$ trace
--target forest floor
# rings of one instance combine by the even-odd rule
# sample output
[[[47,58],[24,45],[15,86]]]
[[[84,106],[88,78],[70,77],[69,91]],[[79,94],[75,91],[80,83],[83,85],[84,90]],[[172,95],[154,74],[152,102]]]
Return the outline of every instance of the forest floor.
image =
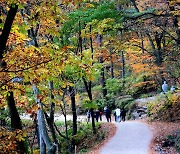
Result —
[[[178,130],[180,130],[180,122],[175,122],[177,123],[171,122],[148,122],[149,125],[151,130],[153,131],[153,137],[150,147],[150,154],[178,154],[173,146],[163,146],[167,138],[167,136],[172,135]]]

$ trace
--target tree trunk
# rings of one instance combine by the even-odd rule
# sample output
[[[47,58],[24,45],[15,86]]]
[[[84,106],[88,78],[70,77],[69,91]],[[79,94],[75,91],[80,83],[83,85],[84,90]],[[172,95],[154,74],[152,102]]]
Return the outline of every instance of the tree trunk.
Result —
[[[6,45],[10,32],[12,25],[18,9],[18,6],[16,5],[11,5],[10,7],[10,11],[9,9],[8,14],[5,22],[4,27],[0,36],[0,59],[4,58],[3,57],[3,54],[6,47]]]
[[[19,114],[16,107],[14,98],[13,93],[14,92],[9,92],[9,95],[7,95],[7,103],[9,108],[9,112],[11,120],[11,128],[14,130],[18,129],[22,130],[22,126],[20,116],[19,118]],[[28,153],[28,150],[25,144],[26,143],[22,141],[18,143],[18,148],[20,151],[20,153]]]
[[[93,46],[93,40],[91,35],[90,37],[90,44],[92,56],[92,61],[93,59],[93,55],[94,51]],[[92,31],[92,26],[90,24],[90,35]]]
[[[152,38],[148,32],[146,34],[150,42],[150,44],[152,48],[153,52],[157,51],[156,50],[154,43],[152,39]]]
[[[163,61],[162,54],[161,41],[162,41],[163,33],[159,34],[156,32],[155,35],[155,39],[157,47],[157,49],[155,53],[154,52],[156,60],[155,61],[158,66],[160,66],[161,65]]]
[[[105,87],[106,84],[105,79],[104,67],[102,67],[101,72],[101,77],[100,81],[102,85],[102,90],[103,96],[106,100],[107,91]],[[97,41],[100,47],[102,44],[102,35],[98,34],[97,39]],[[99,61],[102,65],[103,63],[103,57],[99,57]]]
[[[66,109],[66,105],[64,100],[65,92],[63,94],[63,100],[62,98],[63,102],[63,108],[61,104],[60,106],[62,110],[63,116],[64,114],[65,122],[65,135],[66,133],[65,137],[68,148],[68,153],[71,154],[72,153],[72,149],[69,141],[68,130],[67,118]]]
[[[84,84],[87,92],[88,94],[88,96],[91,102],[92,102],[92,93],[91,89],[92,87],[92,82],[91,81],[87,82],[85,78],[83,77]],[[94,109],[92,108],[90,109],[92,121],[92,128],[94,135],[96,132],[95,124],[94,115]],[[91,36],[90,37],[90,44],[92,56],[92,61],[93,59],[93,40]],[[90,34],[92,32],[92,28],[90,24]]]
[[[88,94],[88,96],[91,102],[92,102],[92,94],[91,87],[92,83],[90,80],[88,85],[88,83],[85,79],[84,77],[83,79],[86,90]],[[92,124],[93,133],[95,134],[96,132],[95,124],[94,115],[94,109],[92,108],[91,107],[90,112],[91,112]]]
[[[105,88],[106,84],[105,78],[105,74],[104,70],[105,72],[104,68],[104,66],[101,70],[101,77],[100,81],[102,85],[102,90],[103,96],[106,100],[107,91],[106,86]],[[99,61],[102,65],[103,61],[103,58],[101,57],[99,59]]]
[[[41,146],[40,146],[40,150],[41,154],[44,154],[44,150],[46,150],[43,148],[47,147],[48,151],[48,154],[55,154],[56,150],[56,145],[52,143],[52,142],[49,137],[46,126],[45,122],[44,111],[43,113],[41,102],[39,102],[40,107],[41,106],[38,111],[38,121],[39,131],[40,141],[40,145],[43,145]],[[45,142],[45,147],[44,145]]]
[[[114,76],[114,67],[113,62],[112,51],[110,51],[110,56],[111,62],[110,67],[111,77],[113,80]]]
[[[81,60],[82,58],[82,51],[83,51],[82,47],[82,43],[81,30],[81,24],[79,19],[79,51],[81,54]],[[79,18],[80,20],[80,17]]]
[[[56,136],[54,125],[54,117],[55,107],[55,103],[53,102],[54,98],[54,96],[52,92],[53,88],[54,90],[53,81],[49,81],[50,96],[52,101],[51,103],[50,110],[50,117],[48,118],[46,118],[50,129],[50,131],[52,135],[53,142],[55,142],[58,147],[57,151],[60,152],[61,147]]]
[[[22,130],[22,126],[20,118],[16,107],[14,98],[13,93],[14,92],[9,92],[9,95],[7,97],[7,101],[9,109],[9,113],[11,118],[11,128],[14,129],[18,129]]]
[[[140,12],[135,1],[136,0],[131,0],[132,3],[134,7],[137,12]]]
[[[47,130],[46,124],[45,121],[44,112],[42,106],[41,100],[37,97],[39,93],[39,90],[35,84],[33,86],[33,90],[36,97],[36,102],[38,105],[39,106],[37,114],[38,122],[38,127],[40,142],[40,153],[43,154],[45,153],[43,152],[47,150],[45,149],[47,146],[48,152],[48,154],[55,154],[56,150],[56,144],[53,143],[49,137]],[[44,144],[45,142],[45,146]]]
[[[142,33],[140,31],[139,36],[141,40],[141,44],[142,54],[144,54],[145,50],[144,45],[144,41]]]
[[[69,89],[71,101],[72,112],[73,116],[73,131],[72,135],[76,135],[77,133],[77,121],[76,108],[75,95],[75,91],[73,87],[70,87]]]
[[[125,52],[121,51],[121,55],[122,69],[122,74],[121,75],[123,79],[125,76],[125,62],[124,53]]]

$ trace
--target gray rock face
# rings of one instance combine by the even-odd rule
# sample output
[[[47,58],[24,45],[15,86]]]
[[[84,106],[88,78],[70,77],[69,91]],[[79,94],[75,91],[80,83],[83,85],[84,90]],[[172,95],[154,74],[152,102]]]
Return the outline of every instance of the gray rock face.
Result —
[[[147,117],[147,107],[145,106],[138,106],[131,114],[131,119],[134,119],[132,120],[137,119],[143,119]]]

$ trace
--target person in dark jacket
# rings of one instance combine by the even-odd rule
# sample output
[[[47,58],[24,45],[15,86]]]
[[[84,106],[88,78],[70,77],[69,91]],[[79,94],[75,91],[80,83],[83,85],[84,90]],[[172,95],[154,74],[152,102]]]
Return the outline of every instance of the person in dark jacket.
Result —
[[[96,120],[96,122],[98,122],[100,114],[100,112],[101,111],[97,110],[95,111],[94,112],[94,116]]]
[[[111,122],[111,110],[107,107],[105,111],[105,115],[107,120],[107,122]]]
[[[102,120],[102,116],[103,112],[101,108],[99,111],[100,111],[100,116],[99,114],[100,120],[101,122]]]
[[[120,116],[123,122],[124,120],[125,122],[126,112],[124,108],[122,108]]]

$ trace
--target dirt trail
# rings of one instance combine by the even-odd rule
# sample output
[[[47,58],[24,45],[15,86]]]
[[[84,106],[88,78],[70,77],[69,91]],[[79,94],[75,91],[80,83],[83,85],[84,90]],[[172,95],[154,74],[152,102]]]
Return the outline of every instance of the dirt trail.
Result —
[[[124,122],[116,123],[117,127],[117,131],[115,135],[101,148],[100,153],[103,154],[148,154],[149,146],[153,135],[151,131],[146,124],[138,121],[126,121],[128,122]]]

